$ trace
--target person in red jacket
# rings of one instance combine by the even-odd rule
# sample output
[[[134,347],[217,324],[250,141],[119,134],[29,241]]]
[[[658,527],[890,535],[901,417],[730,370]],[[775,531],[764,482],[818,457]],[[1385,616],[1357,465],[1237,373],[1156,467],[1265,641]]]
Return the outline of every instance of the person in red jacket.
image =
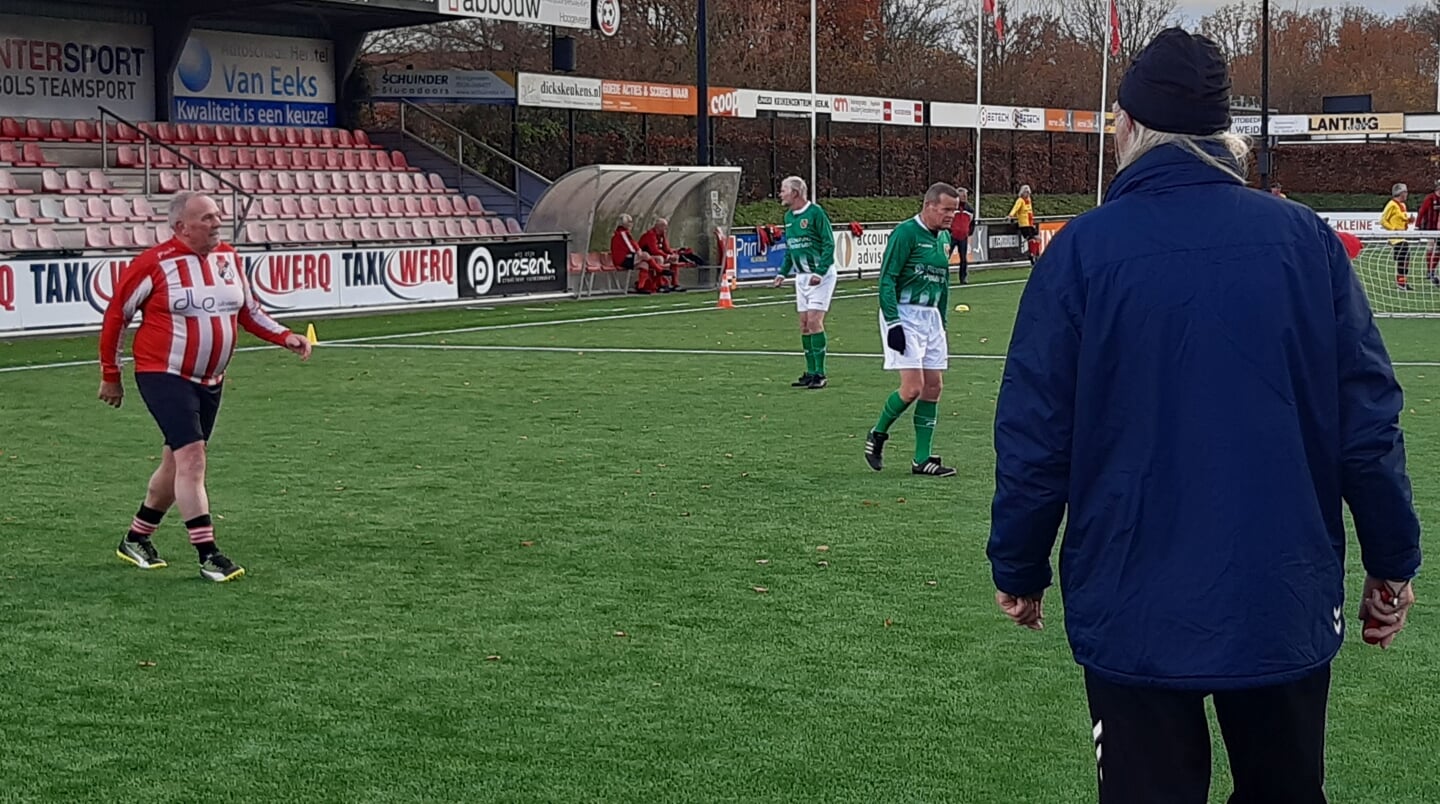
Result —
[[[1424,198],[1417,214],[1416,225],[1416,230],[1435,231],[1440,230],[1440,181],[1437,181],[1434,191]],[[1440,268],[1440,241],[1431,240],[1427,259],[1427,277],[1433,284],[1440,284],[1440,276],[1437,276],[1437,268]]]
[[[950,227],[951,243],[949,256],[953,256],[958,250],[959,258],[959,284],[968,284],[968,238],[972,231],[976,216],[974,208],[968,204],[968,191],[963,188],[958,188],[959,196],[959,206]]]
[[[191,542],[198,552],[201,577],[221,583],[242,576],[245,570],[217,550],[205,483],[206,449],[219,408],[225,372],[235,346],[238,327],[308,359],[312,344],[278,323],[262,310],[250,290],[240,258],[229,244],[220,242],[221,212],[207,195],[188,191],[175,194],[168,212],[174,238],[140,254],[123,271],[105,312],[98,348],[102,375],[98,399],[118,409],[124,397],[120,364],[122,334],[138,311],[144,315],[133,342],[136,387],[164,437],[161,465],[150,478],[145,499],[117,550],[118,557],[144,570],[167,567],[151,540],[168,508],[178,504]]]
[[[684,290],[678,284],[678,265],[680,258],[678,252],[671,248],[668,239],[668,219],[658,217],[651,229],[647,230],[639,242],[640,249],[653,258],[650,262],[650,270],[647,276],[642,276],[640,280],[648,282],[649,290],[644,292],[668,292]]]
[[[638,246],[632,234],[633,218],[628,214],[621,214],[611,240],[611,258],[617,268],[628,271],[633,270],[637,271],[637,291],[643,293],[654,292],[647,289],[646,278],[651,269],[650,256]]]

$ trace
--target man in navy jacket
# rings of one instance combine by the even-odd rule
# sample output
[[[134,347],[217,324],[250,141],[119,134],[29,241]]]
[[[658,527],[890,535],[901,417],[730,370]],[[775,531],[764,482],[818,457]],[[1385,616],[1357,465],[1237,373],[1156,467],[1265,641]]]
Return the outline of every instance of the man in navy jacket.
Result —
[[[1121,168],[1101,207],[1070,222],[1053,240],[1023,293],[998,399],[994,438],[998,464],[988,552],[1000,607],[1018,624],[1038,630],[1057,529],[1067,520],[1060,561],[1069,642],[1084,671],[1103,802],[1206,802],[1211,763],[1204,699],[1213,694],[1235,781],[1235,802],[1324,802],[1324,734],[1330,667],[1344,632],[1344,502],[1353,514],[1367,578],[1361,610],[1365,637],[1387,647],[1404,624],[1421,557],[1399,420],[1403,396],[1362,288],[1339,239],[1320,218],[1304,206],[1245,188],[1245,142],[1228,134],[1230,81],[1224,59],[1208,39],[1170,28],[1135,59],[1120,88],[1115,138]]]

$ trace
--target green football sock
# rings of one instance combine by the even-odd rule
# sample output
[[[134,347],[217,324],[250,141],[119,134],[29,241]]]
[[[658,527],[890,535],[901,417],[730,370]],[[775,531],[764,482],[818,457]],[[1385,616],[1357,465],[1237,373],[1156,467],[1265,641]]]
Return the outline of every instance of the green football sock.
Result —
[[[890,427],[909,406],[901,397],[898,391],[892,393],[886,402],[876,426],[873,428],[876,433],[887,433]]]
[[[802,344],[804,349],[806,360],[806,374],[815,374],[815,362],[813,344],[813,336],[809,334],[802,334]]]
[[[825,331],[821,331],[811,336],[812,347],[814,354],[814,373],[821,375],[825,375],[826,371],[825,365],[827,341],[827,337]]]
[[[916,435],[915,454],[915,464],[923,463],[930,457],[937,417],[938,402],[922,400],[916,403],[913,417]]]

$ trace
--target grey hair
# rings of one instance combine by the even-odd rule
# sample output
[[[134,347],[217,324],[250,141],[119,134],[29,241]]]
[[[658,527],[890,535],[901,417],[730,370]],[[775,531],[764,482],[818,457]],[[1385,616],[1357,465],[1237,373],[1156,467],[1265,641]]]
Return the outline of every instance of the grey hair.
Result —
[[[936,182],[929,187],[924,197],[924,204],[931,204],[937,203],[943,198],[951,197],[959,199],[959,191],[951,184],[940,182]]]
[[[1392,197],[1397,197],[1403,193],[1409,192],[1406,183],[1396,183],[1392,188]]]
[[[781,183],[782,188],[789,188],[797,193],[803,198],[808,198],[808,189],[805,181],[798,176],[790,176],[783,179]]]
[[[168,222],[171,229],[175,230],[186,208],[193,199],[204,196],[200,191],[185,190],[177,193],[171,198],[168,209]]]
[[[1018,194],[1022,196],[1032,193],[1031,187],[1027,184],[1020,186]]]
[[[664,225],[668,226],[668,219],[665,217],[657,217],[654,221],[654,226]]]
[[[622,213],[617,220],[617,225],[626,227],[633,226],[633,217],[627,213]]]
[[[1250,144],[1246,137],[1228,131],[1202,136],[1162,132],[1150,129],[1121,110],[1132,128],[1132,135],[1124,144],[1117,138],[1118,170],[1123,170],[1151,150],[1166,145],[1175,145],[1195,156],[1208,165],[1220,170],[1242,182],[1246,181]],[[1228,164],[1200,147],[1206,144],[1219,144],[1235,159],[1235,165]]]

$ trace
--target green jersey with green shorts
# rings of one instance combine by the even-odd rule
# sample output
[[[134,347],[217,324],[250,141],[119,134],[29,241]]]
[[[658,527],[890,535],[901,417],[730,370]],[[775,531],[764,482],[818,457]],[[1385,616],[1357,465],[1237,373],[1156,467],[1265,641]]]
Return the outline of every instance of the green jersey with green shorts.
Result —
[[[879,293],[882,345],[889,329],[898,324],[904,328],[906,350],[902,353],[885,346],[885,366],[886,370],[907,369],[922,369],[942,370],[948,367],[948,347],[945,329],[948,319],[949,254],[951,238],[948,229],[930,230],[917,216],[898,225],[889,238],[882,259]]]

